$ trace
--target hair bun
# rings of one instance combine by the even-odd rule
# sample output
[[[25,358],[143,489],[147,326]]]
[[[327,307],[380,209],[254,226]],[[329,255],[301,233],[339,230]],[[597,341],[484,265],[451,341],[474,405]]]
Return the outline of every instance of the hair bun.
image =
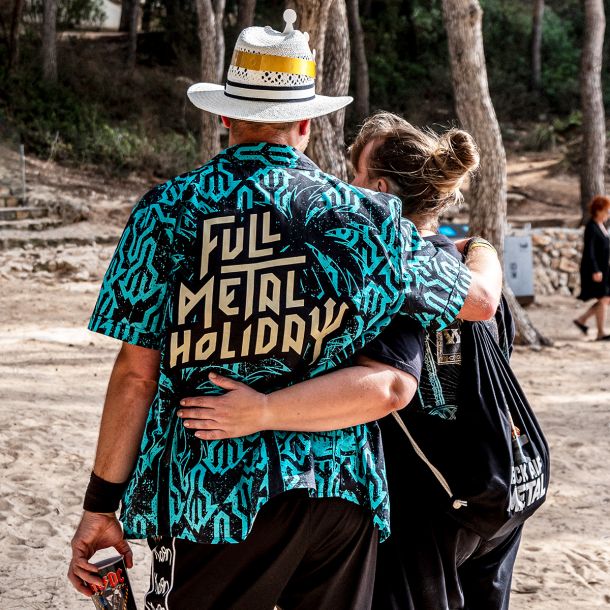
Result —
[[[449,193],[458,189],[466,176],[478,167],[480,158],[475,142],[470,134],[462,130],[454,128],[439,136],[436,149],[431,156],[437,171],[434,181],[437,190],[442,193]]]

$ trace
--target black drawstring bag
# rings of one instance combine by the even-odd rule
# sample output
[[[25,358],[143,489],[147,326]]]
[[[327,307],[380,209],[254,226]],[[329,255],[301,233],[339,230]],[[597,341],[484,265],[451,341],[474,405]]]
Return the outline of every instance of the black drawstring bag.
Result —
[[[485,323],[466,323],[461,326],[462,353],[458,408],[455,420],[447,421],[405,409],[394,417],[407,435],[416,453],[425,464],[428,480],[433,474],[438,492],[435,501],[449,502],[448,510],[453,518],[487,540],[504,535],[529,517],[545,502],[550,470],[548,445],[531,408],[509,365],[507,358]]]

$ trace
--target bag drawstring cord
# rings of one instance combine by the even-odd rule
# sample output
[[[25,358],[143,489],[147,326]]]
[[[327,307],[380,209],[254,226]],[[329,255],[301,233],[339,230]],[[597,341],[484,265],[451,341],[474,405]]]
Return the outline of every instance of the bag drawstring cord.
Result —
[[[464,500],[454,498],[454,495],[447,481],[438,469],[429,461],[424,453],[410,433],[403,420],[396,411],[392,411],[392,415],[407,437],[417,455],[428,467],[448,495],[453,500],[452,507],[457,510],[462,507],[466,507],[468,503]]]

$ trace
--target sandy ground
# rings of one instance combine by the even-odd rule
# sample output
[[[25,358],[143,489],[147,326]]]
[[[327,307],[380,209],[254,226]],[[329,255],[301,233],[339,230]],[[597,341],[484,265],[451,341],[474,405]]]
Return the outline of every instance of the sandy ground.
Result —
[[[68,281],[44,276],[36,278],[0,280],[0,309],[3,313],[0,337],[0,470],[0,606],[1,610],[56,608],[71,609],[92,607],[91,602],[76,595],[65,578],[69,554],[69,541],[79,517],[82,496],[93,456],[105,385],[117,348],[116,341],[87,332],[84,327],[96,295],[97,281]],[[607,608],[610,604],[610,477],[607,466],[610,455],[610,403],[608,389],[610,346],[583,340],[568,324],[576,305],[571,299],[550,298],[530,308],[533,318],[555,341],[555,347],[538,352],[518,348],[513,362],[547,434],[553,451],[553,472],[549,501],[527,525],[515,575],[512,607],[516,610],[538,610]],[[142,542],[135,544],[136,566],[130,575],[138,597],[141,601],[147,585],[148,559]]]
[[[70,540],[80,514],[83,493],[91,466],[106,383],[118,347],[116,341],[90,333],[84,328],[97,294],[101,274],[113,250],[109,245],[92,245],[0,250],[0,492],[0,610],[74,609],[94,607],[88,599],[79,597],[66,580]],[[610,346],[583,340],[569,322],[578,306],[571,298],[545,298],[529,309],[534,320],[555,342],[555,347],[538,352],[517,349],[513,362],[552,446],[553,467],[549,501],[527,525],[516,568],[511,609],[522,610],[594,609],[610,607],[610,476],[607,466],[610,456]],[[136,177],[115,182],[91,172],[69,170],[32,159],[27,163],[31,187],[38,200],[86,202],[90,209],[89,221],[64,230],[97,236],[96,221],[118,232],[132,204],[154,181]],[[509,181],[512,189],[529,194],[527,200],[512,205],[511,213],[517,216],[572,216],[577,193],[575,177],[552,177],[547,170],[556,160],[533,155],[511,159]],[[130,575],[140,605],[149,580],[147,550],[141,541],[134,544],[136,564]],[[0,181],[13,172],[8,164],[0,164]]]

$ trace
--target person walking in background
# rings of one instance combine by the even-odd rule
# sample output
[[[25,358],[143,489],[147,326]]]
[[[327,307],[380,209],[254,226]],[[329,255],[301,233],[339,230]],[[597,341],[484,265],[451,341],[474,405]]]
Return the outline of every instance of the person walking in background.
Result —
[[[588,332],[587,320],[595,315],[597,330],[597,340],[604,341],[610,341],[610,334],[605,334],[605,323],[607,308],[610,301],[610,237],[605,224],[608,220],[610,209],[610,198],[603,196],[595,196],[589,204],[590,219],[585,227],[583,251],[580,270],[581,280],[581,292],[578,298],[583,301],[596,299],[595,303],[591,306],[579,317],[572,321],[586,336]]]

